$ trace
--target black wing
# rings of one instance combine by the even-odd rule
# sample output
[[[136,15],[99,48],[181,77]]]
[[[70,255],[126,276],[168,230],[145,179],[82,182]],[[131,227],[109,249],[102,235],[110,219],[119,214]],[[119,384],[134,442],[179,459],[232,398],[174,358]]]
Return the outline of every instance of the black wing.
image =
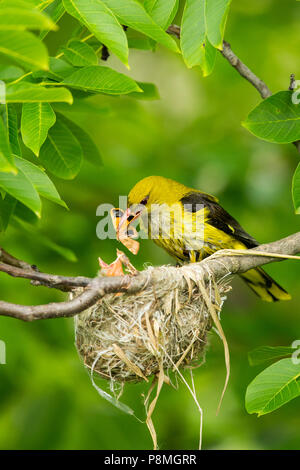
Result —
[[[225,210],[218,204],[214,198],[197,191],[189,193],[181,199],[181,203],[186,206],[185,209],[191,212],[198,212],[200,204],[204,205],[209,211],[209,217],[206,221],[211,225],[227,234],[232,235],[237,240],[241,241],[247,248],[251,248],[258,246],[258,242],[242,228],[242,226]]]

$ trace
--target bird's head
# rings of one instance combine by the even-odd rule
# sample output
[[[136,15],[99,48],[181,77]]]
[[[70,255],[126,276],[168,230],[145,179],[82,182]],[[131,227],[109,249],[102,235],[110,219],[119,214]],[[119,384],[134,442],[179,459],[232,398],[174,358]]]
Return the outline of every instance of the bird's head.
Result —
[[[171,206],[179,202],[189,190],[187,187],[177,182],[167,178],[159,176],[149,176],[138,182],[130,191],[128,197],[128,208],[121,219],[119,227],[126,221],[129,223],[141,215],[146,212],[150,214],[153,207],[164,204]]]
[[[173,204],[177,202],[185,195],[188,190],[187,187],[173,180],[159,176],[149,176],[138,182],[130,191],[128,197],[128,207],[141,204],[147,206],[148,210],[150,210],[152,204]]]

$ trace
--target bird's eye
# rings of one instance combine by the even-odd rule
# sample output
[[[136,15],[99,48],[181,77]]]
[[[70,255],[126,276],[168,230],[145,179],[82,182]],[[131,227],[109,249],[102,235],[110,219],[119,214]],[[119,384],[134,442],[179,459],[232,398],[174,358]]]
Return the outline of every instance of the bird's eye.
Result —
[[[147,196],[139,203],[142,205],[146,205],[149,199],[149,196]]]

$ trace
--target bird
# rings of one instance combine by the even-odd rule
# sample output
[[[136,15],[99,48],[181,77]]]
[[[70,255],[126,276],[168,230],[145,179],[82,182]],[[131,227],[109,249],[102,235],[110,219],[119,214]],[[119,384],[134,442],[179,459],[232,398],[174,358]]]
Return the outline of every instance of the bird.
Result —
[[[136,183],[129,193],[128,198],[128,207],[120,221],[120,227],[126,219],[127,226],[140,217],[140,224],[157,245],[166,250],[180,265],[190,262],[198,262],[222,249],[244,250],[256,247],[260,244],[250,235],[241,226],[219,203],[217,198],[207,193],[191,188],[171,179],[160,176],[148,176]],[[289,300],[292,296],[261,268],[257,267],[239,275],[246,283],[262,300],[270,302],[281,300]]]

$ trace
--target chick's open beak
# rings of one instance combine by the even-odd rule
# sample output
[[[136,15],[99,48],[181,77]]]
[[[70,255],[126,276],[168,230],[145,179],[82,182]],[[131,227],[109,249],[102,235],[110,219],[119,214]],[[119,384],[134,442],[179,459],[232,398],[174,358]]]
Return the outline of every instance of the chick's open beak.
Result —
[[[123,214],[120,219],[118,225],[117,230],[118,234],[120,231],[126,231],[130,224],[140,216],[141,212],[141,210],[137,210],[135,213],[131,208],[128,208]]]
[[[121,229],[126,222],[126,227],[122,228],[125,229],[126,229],[127,225],[131,222],[128,222],[128,219],[131,214],[130,208],[129,208],[125,210],[123,214],[120,218],[117,227],[117,232],[120,232]]]

